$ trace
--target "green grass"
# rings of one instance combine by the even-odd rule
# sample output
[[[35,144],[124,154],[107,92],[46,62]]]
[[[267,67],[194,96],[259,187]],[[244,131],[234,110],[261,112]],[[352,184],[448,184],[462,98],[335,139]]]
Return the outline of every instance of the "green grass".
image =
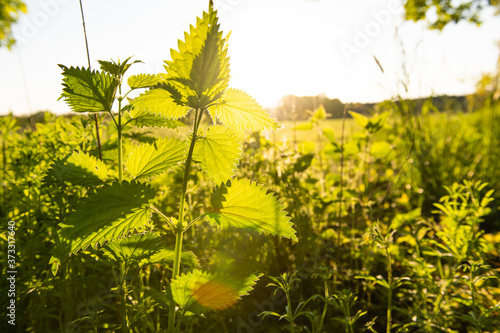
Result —
[[[316,129],[306,130],[294,130],[295,127],[308,122],[309,121],[296,121],[287,120],[279,123],[283,126],[277,130],[275,134],[277,140],[282,141],[294,142],[299,143],[307,141],[317,141],[317,136]],[[321,128],[330,128],[334,131],[337,141],[340,142],[342,131],[342,119],[326,119],[321,124]],[[352,118],[345,119],[345,128],[344,133],[345,137],[348,137],[354,133],[359,132],[361,129]],[[322,137],[322,141],[326,142],[326,138]]]
[[[297,143],[308,141],[317,141],[317,136],[315,129],[309,130],[294,130],[295,127],[308,122],[303,120],[299,121],[294,121],[288,120],[279,122],[282,126],[276,132],[268,131],[263,131],[263,135],[266,137],[271,138],[275,135],[275,139],[282,142],[286,141],[293,143],[295,138]],[[183,137],[188,133],[190,128],[187,126],[182,126],[175,130],[159,128],[147,129],[154,137]],[[342,119],[327,119],[321,123],[322,128],[330,128],[334,131],[337,141],[340,142],[342,131]],[[345,129],[344,133],[345,137],[348,137],[354,133],[361,131],[361,129],[352,118],[347,118],[345,122]],[[251,133],[251,131],[247,131],[246,135],[242,134],[242,138]],[[326,139],[323,136],[322,140],[326,143]]]

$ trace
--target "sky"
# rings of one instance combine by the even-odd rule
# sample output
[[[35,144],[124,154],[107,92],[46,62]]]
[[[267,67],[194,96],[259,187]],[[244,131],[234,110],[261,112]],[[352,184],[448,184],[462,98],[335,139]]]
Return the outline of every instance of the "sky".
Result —
[[[276,107],[284,95],[312,96],[324,94],[330,98],[338,98],[343,102],[376,102],[400,96],[410,98],[444,94],[455,95],[472,93],[481,74],[495,71],[499,53],[500,27],[500,16],[493,16],[493,8],[483,11],[484,23],[479,27],[464,22],[447,26],[442,32],[428,30],[423,23],[405,22],[402,18],[403,11],[402,0],[213,0],[219,14],[221,27],[225,34],[231,31],[229,46],[231,70],[230,86],[246,91],[265,107]],[[62,90],[61,70],[56,64],[71,66],[88,66],[79,0],[26,0],[28,14],[21,17],[13,29],[18,42],[12,51],[0,48],[0,116],[12,112],[17,115],[28,114],[47,109],[59,114],[71,112],[63,100],[58,100]],[[133,65],[127,74],[164,72],[163,61],[170,59],[170,48],[177,48],[177,42],[208,6],[208,0],[148,0],[142,1],[120,0],[82,0],[92,68],[98,68],[97,60],[124,59],[130,56],[145,63]],[[375,57],[383,69],[383,73],[376,62]]]

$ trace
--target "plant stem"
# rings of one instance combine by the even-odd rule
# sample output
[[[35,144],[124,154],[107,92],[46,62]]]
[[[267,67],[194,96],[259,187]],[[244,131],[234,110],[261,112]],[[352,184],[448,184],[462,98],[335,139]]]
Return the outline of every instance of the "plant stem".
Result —
[[[344,144],[345,126],[345,122],[347,115],[347,109],[348,105],[347,102],[344,106],[342,121],[341,134],[341,141],[340,171],[339,178],[338,211],[338,222],[336,242],[336,263],[340,263],[340,240],[342,229],[342,218],[343,198],[344,164]],[[335,263],[333,275],[333,290],[336,290],[336,286],[338,278],[338,268]]]
[[[392,298],[393,284],[392,271],[391,258],[390,254],[388,250],[388,244],[385,244],[386,260],[387,269],[388,275],[388,282],[389,286],[388,291],[388,296],[387,317],[387,322],[386,333],[390,333],[391,332],[392,310]]]
[[[294,322],[292,306],[290,295],[290,287],[291,286],[287,285],[285,291],[288,307],[287,308],[287,316],[289,319],[291,333],[295,333],[294,328]]]
[[[324,285],[324,294],[325,300],[321,317],[318,329],[318,332],[321,333],[324,322],[325,316],[326,318],[326,313],[328,305],[329,294],[328,285],[328,277],[326,277],[323,279]]]
[[[123,177],[123,160],[122,135],[121,114],[121,98],[119,98],[118,101],[118,121],[117,125],[118,137],[118,154],[119,174],[119,182],[122,183]],[[120,87],[120,96],[121,94],[121,85]]]
[[[121,261],[120,266],[120,292],[121,300],[120,304],[121,316],[121,327],[122,333],[128,333],[129,331],[129,327],[126,308],[126,297],[127,291],[126,278],[126,274],[125,263]]]
[[[91,69],[90,57],[89,52],[88,41],[87,37],[83,7],[82,2],[81,0],[79,1],[80,5],[82,19],[83,29],[84,34],[86,50],[89,69],[90,71]],[[96,132],[96,138],[99,157],[99,158],[102,162],[102,154],[100,138],[99,130],[99,126],[97,113],[95,113],[93,119],[94,117]]]
[[[174,258],[172,280],[178,276],[180,272],[180,268],[182,245],[184,229],[184,210],[185,198],[187,190],[187,186],[192,158],[197,137],[197,133],[203,112],[201,109],[196,109],[195,118],[193,128],[193,132],[189,149],[185,164],[183,180],[181,191],[179,214],[179,218],[174,231],[176,237]],[[167,331],[170,333],[174,333],[175,323],[175,304],[172,300],[169,309],[168,326]]]

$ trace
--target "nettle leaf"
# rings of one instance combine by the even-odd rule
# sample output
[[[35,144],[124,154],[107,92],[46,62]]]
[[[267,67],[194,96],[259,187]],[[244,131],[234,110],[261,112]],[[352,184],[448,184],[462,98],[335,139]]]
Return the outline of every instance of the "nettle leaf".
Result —
[[[235,303],[243,296],[247,295],[252,289],[259,277],[255,275],[251,275],[245,278],[232,276],[221,274],[212,274],[198,270],[195,270],[186,274],[183,274],[172,280],[171,285],[171,290],[174,301],[185,310],[197,314],[201,314],[210,310],[223,310],[229,307]]]
[[[263,130],[267,129],[276,130],[280,126],[249,94],[237,89],[229,88],[225,92],[220,101],[211,108],[209,110],[211,116],[219,121],[225,126],[237,130],[243,130],[247,129],[256,130]]]
[[[169,246],[162,249],[149,257],[142,259],[140,265],[152,264],[169,264],[174,262],[175,256],[175,250],[173,246]],[[191,267],[200,267],[200,265],[197,256],[193,252],[189,251],[181,251],[181,261],[183,265]]]
[[[133,108],[130,112],[127,117],[131,125],[141,128],[147,127],[168,128],[174,129],[180,126],[185,125],[182,122],[175,120],[167,118],[161,115],[157,115]]]
[[[216,184],[220,184],[226,181],[234,175],[234,169],[237,164],[241,154],[241,141],[234,131],[220,125],[216,125],[209,128],[204,136],[199,137],[196,142],[193,156],[194,160],[199,161],[202,168],[207,174]]]
[[[185,160],[186,150],[186,142],[173,138],[159,138],[153,144],[145,143],[132,148],[125,163],[127,169],[134,179],[149,179],[162,174],[172,169]]]
[[[66,222],[60,224],[61,228],[58,232],[60,242],[54,250],[54,256],[59,259],[86,248],[90,245],[96,247],[98,243],[102,244],[125,236],[129,231],[142,229],[149,225],[151,213],[148,202],[154,198],[154,190],[149,186],[133,182],[123,182],[122,184],[116,183],[102,187],[82,200],[67,217]]]
[[[234,227],[261,232],[284,237],[297,241],[296,232],[292,227],[292,223],[287,215],[281,202],[271,193],[267,193],[267,191],[260,186],[245,179],[241,180],[235,179],[231,182],[217,187],[212,196],[213,211],[208,214],[210,220],[222,228]]]
[[[162,76],[158,74],[154,75],[146,74],[139,74],[137,75],[133,75],[128,78],[127,83],[131,89],[146,88],[150,88],[163,81],[163,80]]]
[[[104,72],[92,71],[84,68],[74,67],[69,68],[63,65],[59,65],[63,70],[63,92],[61,96],[69,105],[74,112],[93,112],[110,111],[115,97],[116,90],[120,82],[109,74]]]
[[[47,174],[48,178],[55,179],[57,182],[62,183],[66,181],[74,185],[89,186],[102,185],[107,180],[108,174],[108,168],[103,162],[94,157],[89,155],[86,153],[78,151],[74,151],[71,155],[62,160],[56,160],[51,166]]]
[[[149,264],[166,263],[170,263],[174,261],[175,250],[171,247],[167,247],[166,243],[158,233],[151,232],[134,235],[108,243],[102,249],[105,256],[118,262],[124,262],[127,264],[136,263],[140,266],[144,266]],[[197,258],[192,252],[182,252],[181,257],[183,264],[198,267],[199,265]]]
[[[164,89],[153,89],[145,92],[135,99],[132,103],[133,108],[167,118],[176,119],[186,116],[190,108],[186,106],[180,105],[175,101],[171,93]]]
[[[202,18],[197,18],[196,26],[190,26],[189,33],[184,33],[185,41],[178,40],[178,50],[171,50],[171,61],[165,61],[167,74],[163,75],[168,83],[162,87],[171,93],[178,104],[204,109],[212,102],[219,98],[227,87],[229,82],[229,59],[227,55],[227,38],[222,37],[216,11],[210,6],[208,13],[204,12]]]
[[[98,61],[102,70],[112,75],[117,76],[123,76],[128,69],[129,69],[131,65],[136,63],[140,63],[143,61],[137,60],[133,61],[132,63],[128,63],[128,62],[132,57],[132,56],[125,59],[122,63],[119,59],[117,63],[113,60],[109,61],[99,60]]]

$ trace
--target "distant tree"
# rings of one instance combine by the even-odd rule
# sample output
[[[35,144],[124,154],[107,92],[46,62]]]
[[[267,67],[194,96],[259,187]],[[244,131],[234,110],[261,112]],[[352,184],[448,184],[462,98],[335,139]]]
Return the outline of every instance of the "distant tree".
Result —
[[[406,0],[404,5],[405,9],[405,19],[416,21],[428,21],[430,29],[435,29],[442,30],[448,23],[457,23],[460,21],[467,21],[478,25],[482,23],[479,14],[485,8],[491,6],[497,6],[497,15],[499,11],[500,0],[464,0],[460,1],[452,0]]]
[[[27,9],[25,3],[19,0],[0,0],[0,47],[5,47],[10,48],[15,42],[11,32],[11,26],[16,22],[18,18],[20,13],[26,13]]]

